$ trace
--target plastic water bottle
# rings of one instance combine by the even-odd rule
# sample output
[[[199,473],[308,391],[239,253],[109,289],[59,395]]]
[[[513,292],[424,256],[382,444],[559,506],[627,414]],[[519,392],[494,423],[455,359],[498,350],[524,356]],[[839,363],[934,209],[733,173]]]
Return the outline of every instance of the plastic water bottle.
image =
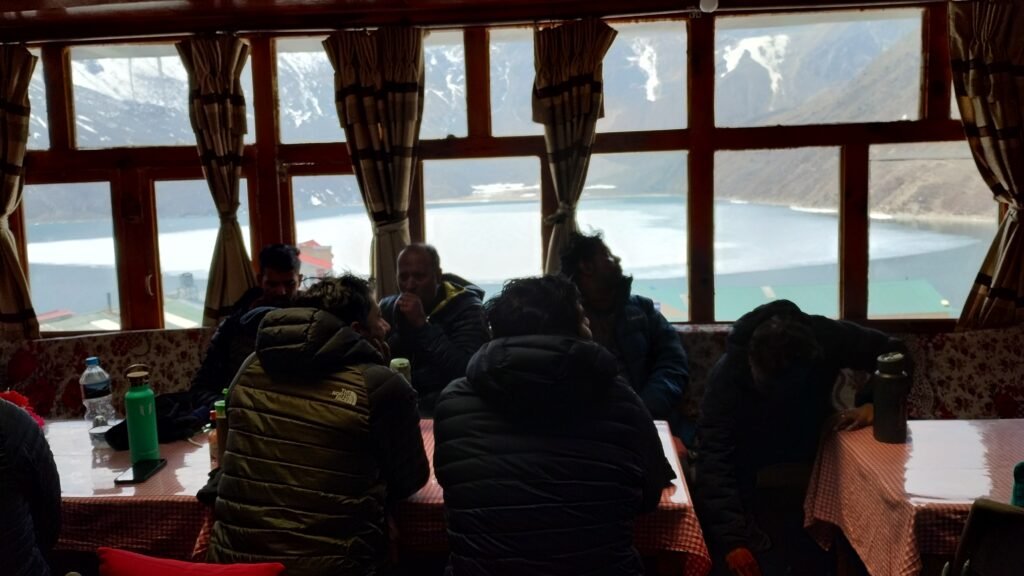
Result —
[[[103,444],[103,435],[116,420],[116,412],[112,404],[111,389],[111,380],[109,374],[100,367],[98,357],[88,357],[86,361],[86,368],[80,378],[80,383],[83,402],[86,410],[84,419],[91,424],[90,435],[94,445]]]
[[[143,364],[137,364],[129,367],[127,377],[130,387],[125,396],[125,410],[127,422],[130,456],[132,464],[145,460],[159,460],[159,450],[157,424],[155,406],[155,395],[149,383],[149,367]]]

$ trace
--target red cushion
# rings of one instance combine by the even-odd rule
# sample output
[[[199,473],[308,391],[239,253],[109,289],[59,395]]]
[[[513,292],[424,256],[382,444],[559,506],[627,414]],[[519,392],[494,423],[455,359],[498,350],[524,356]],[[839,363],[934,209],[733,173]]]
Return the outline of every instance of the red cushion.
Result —
[[[195,563],[151,557],[116,549],[101,547],[97,550],[100,562],[100,576],[274,576],[278,576],[284,572],[285,567],[279,563],[243,564],[221,565],[217,564]]]

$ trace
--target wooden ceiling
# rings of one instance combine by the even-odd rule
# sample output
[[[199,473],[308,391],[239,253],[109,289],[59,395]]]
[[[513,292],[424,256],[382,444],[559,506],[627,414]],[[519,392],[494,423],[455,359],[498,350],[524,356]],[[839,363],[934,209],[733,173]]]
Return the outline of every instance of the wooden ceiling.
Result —
[[[393,24],[412,24],[431,27],[548,21],[590,16],[621,17],[687,13],[698,13],[699,0],[484,0],[0,0],[0,41],[50,41],[92,39],[132,38],[225,30],[244,31],[320,30]],[[719,0],[718,11],[781,11],[791,9],[917,5],[935,2],[931,0]]]

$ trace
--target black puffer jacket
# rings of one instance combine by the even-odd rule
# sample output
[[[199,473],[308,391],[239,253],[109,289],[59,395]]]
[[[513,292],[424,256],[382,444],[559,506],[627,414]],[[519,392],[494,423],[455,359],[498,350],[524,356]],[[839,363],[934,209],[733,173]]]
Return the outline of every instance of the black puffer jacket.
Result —
[[[414,391],[400,375],[379,364],[384,361],[374,347],[330,313],[304,308],[270,311],[260,326],[256,354],[232,385],[229,395],[227,449],[217,490],[216,517],[207,558],[223,563],[281,561],[292,576],[374,575],[383,564],[388,547],[387,504],[415,492],[428,479],[429,467],[422,443]]]
[[[61,502],[60,481],[51,451],[39,426],[24,410],[4,400],[0,400],[0,561],[4,565],[0,572],[14,576],[50,576],[50,569],[45,558],[58,540],[61,518]]]
[[[435,426],[435,472],[444,492],[451,552],[450,567],[455,575],[622,575],[643,573],[642,563],[633,545],[633,517],[656,507],[662,490],[674,476],[664,456],[655,427],[641,400],[624,380],[616,377],[616,361],[606,349],[590,341],[558,336],[525,336],[492,340],[473,357],[466,377],[450,384],[438,399]]]
[[[752,521],[752,503],[757,470],[766,466],[783,463],[813,462],[824,422],[833,411],[832,391],[840,370],[846,368],[873,372],[878,355],[891,351],[906,351],[902,342],[881,332],[851,323],[804,313],[791,301],[779,300],[761,306],[740,318],[734,325],[728,338],[726,352],[713,368],[704,394],[698,428],[701,449],[696,464],[698,511],[710,543],[722,553],[741,546],[760,552],[771,544]],[[809,326],[823,352],[819,360],[804,368],[801,376],[765,395],[755,389],[747,355],[748,345],[755,329],[774,315],[789,315]],[[871,400],[866,394],[858,402]]]
[[[419,394],[419,407],[421,415],[428,417],[432,415],[438,395],[453,379],[464,377],[469,359],[490,338],[482,306],[483,290],[454,275],[445,274],[443,278],[444,296],[432,311],[428,311],[428,323],[417,329],[410,326],[401,318],[396,317],[396,303],[399,295],[388,296],[380,302],[382,316],[392,327],[387,339],[393,357],[405,357],[410,360],[412,371],[412,384]]]
[[[223,398],[222,390],[228,387],[246,358],[254,352],[257,331],[262,315],[253,322],[246,316],[252,308],[259,306],[264,292],[259,286],[248,290],[233,306],[233,312],[221,322],[211,339],[205,356],[190,385],[190,400],[197,408],[197,414],[203,417],[207,416],[215,401]]]

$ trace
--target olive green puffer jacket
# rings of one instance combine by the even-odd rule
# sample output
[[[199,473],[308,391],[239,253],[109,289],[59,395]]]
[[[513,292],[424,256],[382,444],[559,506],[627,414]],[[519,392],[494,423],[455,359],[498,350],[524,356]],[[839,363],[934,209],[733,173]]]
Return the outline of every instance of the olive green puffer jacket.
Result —
[[[254,356],[243,366],[229,393],[227,450],[217,494],[216,516],[207,559],[221,563],[278,561],[286,564],[289,576],[375,574],[384,563],[388,547],[386,503],[409,496],[427,481],[429,470],[419,428],[415,391],[400,375],[381,365],[384,361],[373,346],[331,314],[313,309],[289,309],[270,312],[261,324]]]

